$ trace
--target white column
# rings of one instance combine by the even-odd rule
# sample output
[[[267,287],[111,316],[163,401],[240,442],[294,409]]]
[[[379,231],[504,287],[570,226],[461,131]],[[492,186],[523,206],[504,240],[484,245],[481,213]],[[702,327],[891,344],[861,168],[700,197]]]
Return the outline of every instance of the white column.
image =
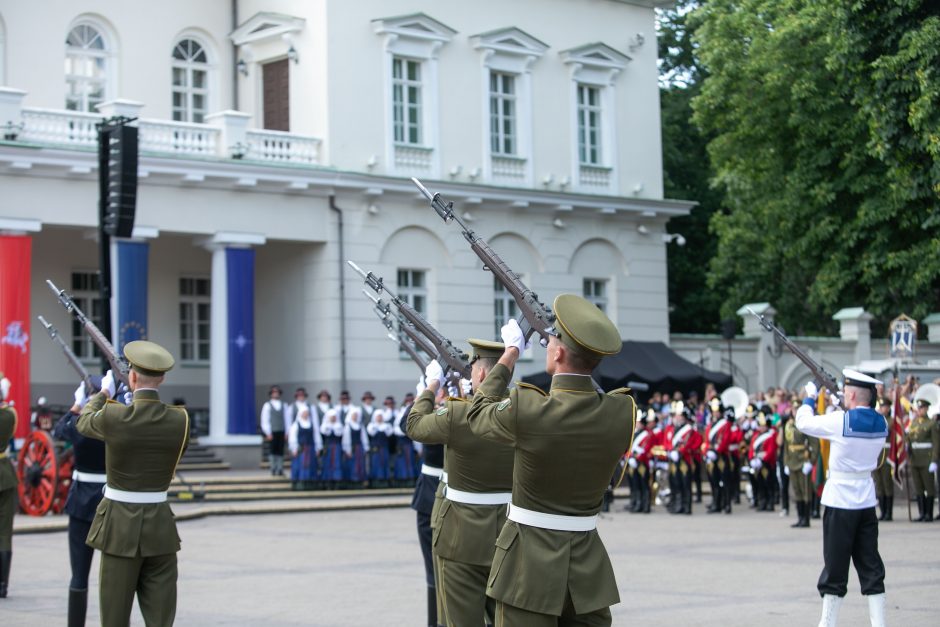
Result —
[[[757,317],[750,313],[749,309],[762,316],[769,322],[773,324],[777,311],[768,303],[752,303],[741,307],[736,313],[743,318],[744,337],[758,338],[757,352],[755,356],[757,371],[756,389],[764,390],[771,386],[779,385],[777,369],[777,362],[774,356],[775,344],[775,335],[763,329]]]
[[[856,365],[862,361],[869,360],[871,356],[870,323],[874,316],[864,310],[861,306],[852,308],[845,308],[837,312],[832,319],[840,322],[840,336],[842,340],[856,343],[854,354]]]

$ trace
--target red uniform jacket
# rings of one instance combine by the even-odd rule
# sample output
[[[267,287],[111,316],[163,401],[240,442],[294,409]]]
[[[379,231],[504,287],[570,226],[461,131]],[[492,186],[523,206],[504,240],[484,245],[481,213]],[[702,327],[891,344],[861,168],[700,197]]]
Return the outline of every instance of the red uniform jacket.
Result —
[[[732,456],[740,457],[741,451],[741,444],[744,438],[744,431],[735,423],[730,428],[730,436],[729,451]]]
[[[731,425],[727,419],[722,418],[708,426],[706,434],[707,448],[719,455],[724,455],[728,454],[731,441]]]
[[[749,459],[760,458],[763,465],[772,469],[776,466],[777,455],[776,432],[772,429],[762,434],[757,433],[753,436],[748,457]]]
[[[648,429],[637,432],[634,438],[630,456],[634,457],[638,463],[649,464],[651,457],[651,453],[654,443],[654,435],[652,431]]]
[[[702,437],[695,428],[694,425],[688,424],[677,429],[673,435],[669,444],[671,450],[676,450],[688,465],[692,465],[694,459],[700,458],[701,452]]]

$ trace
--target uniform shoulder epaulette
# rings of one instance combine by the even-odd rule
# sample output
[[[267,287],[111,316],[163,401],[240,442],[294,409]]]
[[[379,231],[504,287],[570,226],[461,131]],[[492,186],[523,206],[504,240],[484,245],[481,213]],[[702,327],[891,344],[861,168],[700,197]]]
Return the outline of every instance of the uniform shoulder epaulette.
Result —
[[[630,395],[632,391],[630,387],[621,387],[623,388],[618,388],[607,393],[609,396],[616,395]]]
[[[444,400],[448,401],[459,402],[470,402],[468,398],[449,396]]]
[[[537,392],[541,395],[546,397],[549,395],[545,391],[536,385],[525,382],[516,382],[516,387],[523,389],[533,390]]]
[[[105,405],[113,404],[122,406],[126,406],[124,404],[114,399],[110,398],[109,397],[106,401]]]

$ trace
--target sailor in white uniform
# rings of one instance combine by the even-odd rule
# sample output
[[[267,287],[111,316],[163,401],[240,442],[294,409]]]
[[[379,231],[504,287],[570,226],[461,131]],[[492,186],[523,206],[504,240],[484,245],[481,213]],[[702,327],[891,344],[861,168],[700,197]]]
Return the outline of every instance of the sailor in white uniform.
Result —
[[[845,369],[844,376],[842,409],[835,408],[824,415],[814,415],[816,387],[812,382],[805,384],[806,398],[796,414],[796,427],[805,434],[830,440],[828,476],[820,502],[826,507],[823,519],[823,539],[824,565],[817,587],[823,599],[823,610],[819,626],[836,626],[840,605],[846,593],[850,560],[854,563],[861,586],[861,592],[868,598],[871,626],[884,626],[885,590],[885,567],[878,551],[878,522],[875,510],[877,499],[871,473],[882,461],[883,443],[889,429],[884,418],[872,408],[876,395],[875,385],[883,382],[858,372]]]

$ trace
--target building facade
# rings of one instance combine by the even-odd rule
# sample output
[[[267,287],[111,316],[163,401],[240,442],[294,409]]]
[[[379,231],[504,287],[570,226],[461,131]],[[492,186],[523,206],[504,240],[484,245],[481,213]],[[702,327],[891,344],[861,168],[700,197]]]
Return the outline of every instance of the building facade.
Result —
[[[145,287],[146,321],[133,328],[168,347],[179,362],[166,383],[167,393],[207,412],[207,443],[256,443],[254,417],[271,384],[360,393],[401,396],[413,386],[419,372],[386,336],[346,258],[375,273],[456,343],[472,336],[491,338],[516,306],[478,262],[457,226],[443,223],[409,180],[415,176],[448,200],[548,305],[559,292],[583,293],[604,308],[627,339],[669,340],[664,224],[673,216],[686,214],[692,203],[663,199],[654,5],[658,2],[543,0],[420,3],[409,0],[295,0],[128,3],[115,0],[51,1],[39,4],[0,1],[0,232],[31,242],[28,284],[30,396],[66,402],[76,378],[53,343],[46,341],[37,313],[56,325],[92,370],[97,363],[91,346],[45,286],[46,278],[72,293],[93,317],[96,311],[98,198],[97,123],[116,114],[135,119],[141,135],[135,237],[117,244],[143,251],[144,267],[116,269]],[[521,375],[543,369],[541,349],[535,348],[519,368]],[[114,315],[116,345],[131,327]]]

